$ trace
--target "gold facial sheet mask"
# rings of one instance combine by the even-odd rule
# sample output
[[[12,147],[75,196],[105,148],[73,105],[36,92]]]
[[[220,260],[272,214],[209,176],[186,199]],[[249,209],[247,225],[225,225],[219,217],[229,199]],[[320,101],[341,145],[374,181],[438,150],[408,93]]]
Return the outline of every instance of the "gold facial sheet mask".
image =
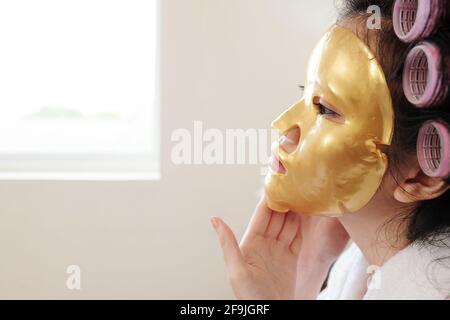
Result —
[[[388,166],[387,156],[380,150],[378,145],[391,145],[394,127],[394,115],[391,96],[382,68],[368,46],[351,31],[335,25],[324,36],[315,49],[309,62],[304,97],[273,122],[272,126],[283,136],[292,130],[298,128],[300,133],[295,151],[288,152],[277,144],[272,149],[284,169],[282,173],[271,170],[266,177],[265,184],[268,206],[273,210],[279,212],[293,211],[298,213],[336,217],[346,213],[356,212],[367,204],[378,190]],[[319,102],[340,115],[339,120],[324,114],[320,110]]]

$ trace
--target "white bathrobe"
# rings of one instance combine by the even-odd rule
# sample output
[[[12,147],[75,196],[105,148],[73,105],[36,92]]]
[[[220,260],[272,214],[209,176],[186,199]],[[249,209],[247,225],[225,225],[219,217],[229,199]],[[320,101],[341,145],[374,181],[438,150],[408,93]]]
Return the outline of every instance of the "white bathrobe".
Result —
[[[381,267],[370,266],[357,246],[353,243],[340,257],[330,272],[327,288],[320,294],[319,299],[353,300],[353,299],[380,300],[435,300],[450,299],[450,248],[445,246],[436,247],[432,246],[422,247],[414,244],[399,252]],[[450,240],[445,242],[449,244]]]

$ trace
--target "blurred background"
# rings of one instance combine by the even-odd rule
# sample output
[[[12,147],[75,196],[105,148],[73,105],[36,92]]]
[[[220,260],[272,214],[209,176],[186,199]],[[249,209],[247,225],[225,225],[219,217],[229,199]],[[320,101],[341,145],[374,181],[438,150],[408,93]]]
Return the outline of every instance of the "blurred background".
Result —
[[[260,164],[234,165],[175,165],[170,156],[175,145],[171,134],[182,128],[193,131],[195,121],[201,121],[206,129],[269,129],[272,120],[302,96],[298,86],[304,84],[307,60],[315,44],[335,19],[334,0],[311,1],[307,0],[82,0],[74,2],[63,0],[0,2],[0,171],[0,298],[115,299],[225,299],[232,298],[218,242],[209,222],[211,216],[219,215],[227,221],[239,237],[243,234],[259,195],[263,181]],[[67,266],[78,265],[81,271],[81,290],[69,290],[67,286]]]

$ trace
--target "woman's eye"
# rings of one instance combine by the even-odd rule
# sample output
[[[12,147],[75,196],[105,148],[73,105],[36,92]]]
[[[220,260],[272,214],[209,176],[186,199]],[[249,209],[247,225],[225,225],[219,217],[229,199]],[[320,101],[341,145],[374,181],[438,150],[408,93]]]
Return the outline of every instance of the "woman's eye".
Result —
[[[319,114],[324,115],[339,116],[339,114],[329,109],[323,105],[319,103],[315,105],[318,107]]]
[[[345,122],[345,118],[340,114],[330,108],[326,106],[326,102],[325,104],[320,97],[316,97],[313,99],[313,103],[317,108],[318,114],[319,114],[331,120],[339,123],[343,123]]]

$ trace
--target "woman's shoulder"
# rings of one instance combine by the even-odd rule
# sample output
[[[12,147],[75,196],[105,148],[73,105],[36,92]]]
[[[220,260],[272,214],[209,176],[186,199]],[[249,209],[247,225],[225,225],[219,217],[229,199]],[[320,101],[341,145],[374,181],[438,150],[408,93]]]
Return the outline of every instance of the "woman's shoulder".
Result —
[[[359,299],[363,298],[369,300],[411,300],[450,299],[450,238],[442,241],[425,244],[414,243],[399,252],[381,267],[368,265],[369,264],[356,244],[352,243],[340,257],[331,270],[327,287],[320,295],[318,299]]]
[[[360,300],[364,295],[367,288],[367,272],[369,265],[363,255],[356,243],[350,242],[347,248],[340,256],[332,268],[329,275],[326,288],[318,297],[319,300]]]
[[[399,252],[373,274],[372,279],[372,283],[364,298],[369,299],[410,299],[415,300],[446,299],[450,299],[450,238],[446,238],[439,241],[420,243],[414,243]]]

